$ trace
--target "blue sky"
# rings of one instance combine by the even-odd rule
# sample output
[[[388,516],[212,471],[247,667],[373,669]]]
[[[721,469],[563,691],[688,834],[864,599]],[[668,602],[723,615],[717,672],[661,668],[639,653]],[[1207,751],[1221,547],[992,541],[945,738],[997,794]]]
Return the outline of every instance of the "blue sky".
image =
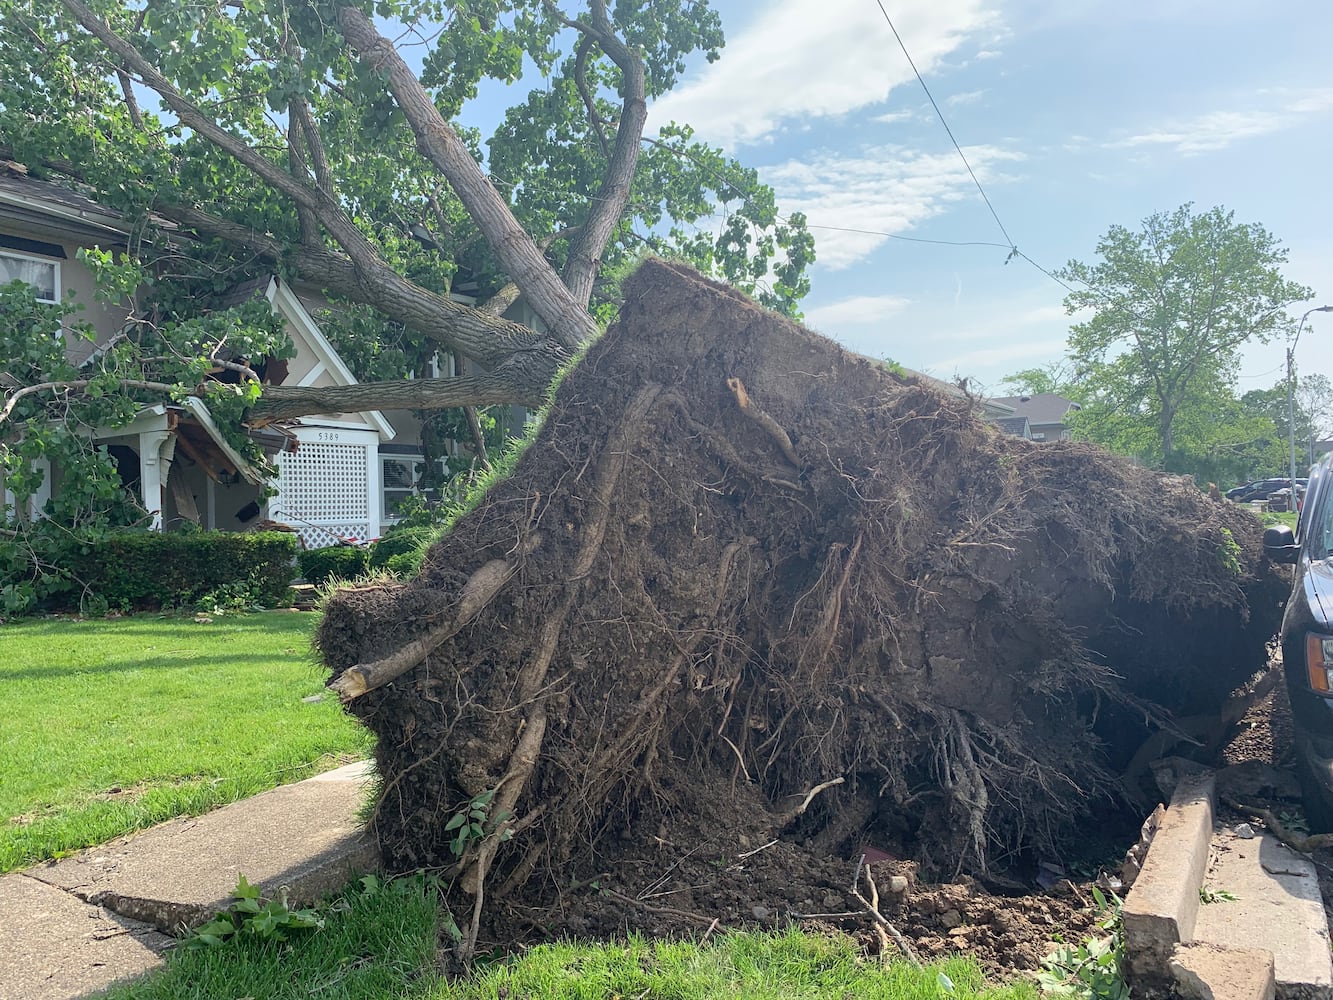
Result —
[[[1049,270],[1072,258],[1092,260],[1097,239],[1113,222],[1133,227],[1145,216],[1192,200],[1200,210],[1223,204],[1241,221],[1262,223],[1291,249],[1286,274],[1333,301],[1333,74],[1330,70],[1333,6],[1328,0],[1160,0],[1028,2],[1024,0],[885,0],[886,7],[1016,245]],[[905,61],[875,0],[715,0],[729,40],[719,63],[698,65],[651,112],[652,122],[679,119],[758,170],[776,190],[783,211],[806,211],[812,226],[840,226],[929,239],[1005,242]],[[1059,359],[1068,327],[1062,287],[1000,248],[936,246],[816,229],[818,262],[805,308],[808,324],[853,349],[943,377],[967,375],[994,389],[1006,373]],[[1333,373],[1333,315],[1315,314],[1296,351],[1301,370]],[[1270,386],[1282,377],[1284,346],[1250,348],[1239,389]]]

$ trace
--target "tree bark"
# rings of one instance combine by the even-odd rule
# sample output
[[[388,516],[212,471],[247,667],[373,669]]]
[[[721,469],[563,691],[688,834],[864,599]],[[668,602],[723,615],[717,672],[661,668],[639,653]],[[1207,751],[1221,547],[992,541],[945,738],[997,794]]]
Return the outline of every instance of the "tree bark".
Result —
[[[586,303],[577,300],[543,256],[532,237],[520,225],[453,128],[444,120],[425,88],[388,39],[382,36],[368,17],[353,7],[340,7],[337,19],[346,39],[370,68],[388,75],[390,89],[417,138],[418,150],[445,175],[499,260],[547,326],[553,338],[571,352],[598,333],[598,326],[586,310]]]
[[[330,387],[266,386],[261,397],[250,410],[249,424],[256,426],[313,414],[353,413],[385,409],[437,409],[505,404],[540,405],[551,376],[542,381],[539,374],[529,374],[507,367],[494,373],[439,379],[418,379],[393,382],[379,382]],[[547,371],[544,365],[537,365],[538,371]]]

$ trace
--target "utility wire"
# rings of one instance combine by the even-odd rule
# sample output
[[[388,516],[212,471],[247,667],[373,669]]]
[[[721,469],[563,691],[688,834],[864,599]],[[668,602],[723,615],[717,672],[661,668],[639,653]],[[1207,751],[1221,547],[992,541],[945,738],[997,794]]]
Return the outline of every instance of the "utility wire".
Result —
[[[955,241],[905,236],[886,232],[865,229],[813,224],[806,222],[806,229],[821,230],[878,236],[891,239],[909,242],[961,247],[976,246],[1013,250],[1012,245],[988,241]],[[781,220],[789,224],[789,219]]]
[[[973,181],[1007,242],[1007,247],[1016,253],[1018,248],[1008,233],[953,133],[946,119],[898,32],[882,0],[875,0],[916,77]]]

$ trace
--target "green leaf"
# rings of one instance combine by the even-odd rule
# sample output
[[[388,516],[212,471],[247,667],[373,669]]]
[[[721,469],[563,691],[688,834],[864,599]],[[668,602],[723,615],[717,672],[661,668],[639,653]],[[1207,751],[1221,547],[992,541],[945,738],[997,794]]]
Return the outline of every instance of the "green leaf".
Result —
[[[236,887],[233,891],[233,896],[239,899],[256,900],[260,897],[260,888],[250,884],[242,872],[238,878],[238,882]]]

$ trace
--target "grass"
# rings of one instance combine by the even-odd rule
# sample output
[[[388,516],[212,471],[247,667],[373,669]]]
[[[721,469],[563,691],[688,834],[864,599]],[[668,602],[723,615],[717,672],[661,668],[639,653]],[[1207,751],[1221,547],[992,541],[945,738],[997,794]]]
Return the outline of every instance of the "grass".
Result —
[[[1295,531],[1299,515],[1295,512],[1265,512],[1260,515],[1261,522],[1265,527],[1269,527],[1277,525],[1285,525]]]
[[[902,962],[886,966],[862,958],[851,939],[790,931],[722,933],[704,945],[691,942],[648,942],[638,937],[612,944],[554,943],[485,966],[467,979],[449,983],[431,971],[436,937],[436,896],[423,879],[412,878],[375,886],[371,891],[350,890],[334,902],[324,928],[284,944],[247,937],[214,949],[181,950],[171,955],[164,973],[111,992],[105,1000],[187,1000],[191,998],[248,997],[283,1000],[315,996],[329,1000],[498,1000],[527,997],[548,1000],[602,1000],[614,997],[660,1000],[710,1000],[722,998],[829,1000],[1037,1000],[1036,988],[1026,982],[988,988],[974,961],[958,957],[919,971]]]
[[[312,773],[369,750],[371,735],[343,714],[335,698],[307,704],[301,698],[323,692],[323,676],[308,651],[315,614],[264,613],[198,623],[183,617],[139,617],[115,620],[44,620],[5,625],[0,633],[0,682],[6,704],[0,728],[0,759],[6,762],[0,791],[0,872],[96,844],[177,815],[195,814]]]

